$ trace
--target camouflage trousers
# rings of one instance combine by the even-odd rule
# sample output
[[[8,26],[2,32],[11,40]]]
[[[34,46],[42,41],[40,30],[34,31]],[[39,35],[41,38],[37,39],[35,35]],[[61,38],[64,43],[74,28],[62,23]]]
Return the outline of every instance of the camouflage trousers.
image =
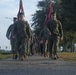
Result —
[[[26,43],[26,38],[21,38],[23,39],[19,38],[16,40],[16,46],[15,44],[16,48],[16,54],[18,51],[19,55],[19,58],[23,56],[24,57],[27,52],[26,49],[26,45],[27,41]]]
[[[59,50],[59,43],[60,39],[59,36],[55,35],[54,36],[50,36],[48,40],[48,49],[51,56],[53,52],[54,55],[56,55],[58,50]]]
[[[48,57],[48,43],[45,41],[48,39],[44,38],[43,39],[43,51],[44,57]]]
[[[15,52],[16,54],[15,45],[15,41],[17,40],[12,38],[10,41],[12,53],[13,53],[13,60],[15,57]]]
[[[26,46],[25,44],[26,48],[26,52],[29,56],[30,52],[30,40],[26,39]]]

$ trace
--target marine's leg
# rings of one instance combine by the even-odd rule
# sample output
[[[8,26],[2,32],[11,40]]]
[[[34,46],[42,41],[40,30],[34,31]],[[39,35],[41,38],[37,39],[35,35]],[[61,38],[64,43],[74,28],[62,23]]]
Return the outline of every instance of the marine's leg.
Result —
[[[20,51],[21,49],[20,54],[20,60],[25,60],[23,59],[28,57],[28,56],[26,52],[26,47],[25,49],[26,45],[25,47],[26,43],[26,40],[24,39],[22,39],[21,44]]]
[[[10,41],[11,47],[11,49],[13,56],[12,58],[15,59],[14,48],[14,43],[12,42],[14,42],[12,38]]]
[[[59,49],[59,37],[57,35],[54,40],[54,54],[53,52],[54,56],[54,60],[55,59],[59,58],[57,53]]]
[[[43,38],[43,53],[45,58],[46,58],[45,47],[45,38]]]
[[[53,40],[54,39],[50,38],[48,40],[48,48],[49,54],[49,58],[50,58],[54,57],[52,55],[53,44]]]

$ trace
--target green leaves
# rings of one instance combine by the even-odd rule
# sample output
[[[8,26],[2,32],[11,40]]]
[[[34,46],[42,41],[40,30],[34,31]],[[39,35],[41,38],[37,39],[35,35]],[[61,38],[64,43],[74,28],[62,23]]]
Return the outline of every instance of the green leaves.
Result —
[[[34,28],[34,34],[35,32],[36,36],[39,36],[40,32],[44,27],[44,24],[46,16],[47,10],[49,6],[50,2],[50,0],[41,0],[43,1],[39,1],[37,5],[38,9],[35,13],[35,14],[32,15],[32,20],[33,22],[31,26],[35,27]]]

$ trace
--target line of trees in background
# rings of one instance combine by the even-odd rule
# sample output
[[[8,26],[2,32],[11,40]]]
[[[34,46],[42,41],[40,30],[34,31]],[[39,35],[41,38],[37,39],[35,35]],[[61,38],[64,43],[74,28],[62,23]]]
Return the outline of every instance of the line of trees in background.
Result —
[[[65,51],[66,49],[67,51],[67,47],[69,50],[69,47],[72,53],[74,48],[74,46],[73,48],[75,41],[76,43],[76,38],[75,40],[76,36],[76,0],[52,0],[53,4],[54,10],[56,10],[57,14],[57,19],[61,21],[63,28],[64,35],[64,39],[62,43],[60,44],[63,45]],[[37,5],[38,9],[32,16],[32,20],[33,22],[31,26],[33,27],[35,35],[36,36],[38,37],[40,32],[43,28],[44,27],[44,23],[47,11],[47,10],[49,6],[50,0],[41,0],[43,1],[39,1]]]

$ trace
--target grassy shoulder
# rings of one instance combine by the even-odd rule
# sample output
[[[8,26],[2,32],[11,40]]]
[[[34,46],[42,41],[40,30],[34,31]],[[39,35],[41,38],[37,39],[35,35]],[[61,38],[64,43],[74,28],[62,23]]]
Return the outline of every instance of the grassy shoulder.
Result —
[[[76,61],[76,53],[63,52],[60,52],[59,55],[59,57],[65,60],[70,61]]]
[[[76,53],[64,52],[60,52],[58,53],[59,57],[59,58],[69,61],[76,61]],[[1,52],[0,54],[0,60],[5,59],[12,58],[12,54],[6,53],[2,54]]]
[[[0,53],[0,60],[10,58],[12,57],[12,54],[4,54]]]

